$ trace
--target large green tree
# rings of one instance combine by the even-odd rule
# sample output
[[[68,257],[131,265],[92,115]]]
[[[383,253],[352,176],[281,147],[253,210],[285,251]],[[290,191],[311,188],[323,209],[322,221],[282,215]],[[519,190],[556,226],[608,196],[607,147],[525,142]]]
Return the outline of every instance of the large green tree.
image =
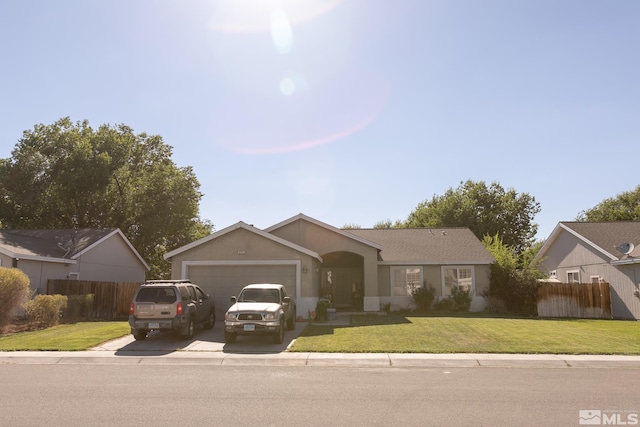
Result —
[[[172,147],[164,143],[160,136],[143,133],[137,134],[127,125],[102,125],[97,130],[90,127],[88,121],[74,123],[68,118],[63,118],[51,125],[38,125],[25,132],[12,152],[12,157],[0,160],[0,222],[4,228],[120,228],[151,267],[148,276],[152,278],[168,277],[170,265],[161,257],[168,251],[209,234],[213,225],[199,217],[200,185],[191,167],[177,167],[172,160]]]
[[[494,182],[489,185],[482,181],[476,182],[469,180],[460,183],[457,189],[451,188],[443,195],[433,197],[420,203],[401,226],[406,227],[468,227],[481,240],[486,236],[498,236],[504,244],[514,249],[519,254],[533,243],[538,226],[534,221],[535,215],[540,212],[540,205],[535,198],[527,193],[519,193],[512,189],[505,190],[499,183]]]
[[[591,222],[612,221],[640,221],[640,184],[634,189],[636,190],[621,193],[614,197],[606,199],[601,202],[594,207],[580,213],[577,219],[581,221]]]

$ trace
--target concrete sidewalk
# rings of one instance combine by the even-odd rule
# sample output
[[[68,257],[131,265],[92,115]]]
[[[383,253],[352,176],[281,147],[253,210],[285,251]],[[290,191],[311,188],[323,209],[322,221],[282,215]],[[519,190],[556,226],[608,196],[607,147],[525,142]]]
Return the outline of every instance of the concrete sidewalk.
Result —
[[[448,354],[364,353],[353,354],[281,352],[269,353],[232,353],[213,351],[97,351],[93,350],[76,352],[0,352],[0,364],[50,364],[54,365],[83,364],[161,365],[174,364],[178,365],[263,366],[306,366],[311,367],[334,366],[369,368],[479,368],[486,367],[543,368],[617,368],[640,369],[640,356],[590,355],[538,355],[516,354]]]

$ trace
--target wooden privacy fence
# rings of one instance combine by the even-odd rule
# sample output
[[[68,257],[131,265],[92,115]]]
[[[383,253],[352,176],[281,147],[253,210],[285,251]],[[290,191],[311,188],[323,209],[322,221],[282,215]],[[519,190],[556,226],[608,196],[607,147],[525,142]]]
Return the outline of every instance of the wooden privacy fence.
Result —
[[[47,287],[47,294],[51,295],[55,294],[66,295],[79,295],[94,294],[93,318],[103,320],[124,320],[128,318],[131,301],[135,292],[141,283],[100,282],[96,281],[63,280],[48,280]]]
[[[537,297],[538,317],[551,317],[590,318],[609,319],[612,317],[610,288],[609,283],[587,283],[581,284],[575,283],[571,284],[559,283],[546,283],[539,287]]]

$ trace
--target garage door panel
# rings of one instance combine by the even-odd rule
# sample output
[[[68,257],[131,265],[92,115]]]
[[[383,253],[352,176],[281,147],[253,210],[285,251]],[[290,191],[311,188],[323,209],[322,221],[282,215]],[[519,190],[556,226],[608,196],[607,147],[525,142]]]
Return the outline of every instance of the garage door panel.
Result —
[[[284,284],[289,295],[295,298],[296,282],[296,267],[292,265],[282,266],[246,265],[248,266],[189,266],[187,273],[189,279],[200,286],[204,291],[212,296],[216,309],[216,316],[218,320],[223,320],[224,314],[231,305],[230,297],[238,294],[243,287],[252,283],[277,283]]]

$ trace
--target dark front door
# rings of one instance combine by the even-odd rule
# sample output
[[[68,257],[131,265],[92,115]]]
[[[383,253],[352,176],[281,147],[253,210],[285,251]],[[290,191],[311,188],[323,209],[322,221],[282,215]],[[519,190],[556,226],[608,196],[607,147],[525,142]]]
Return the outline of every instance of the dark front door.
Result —
[[[333,306],[337,309],[342,309],[361,310],[362,288],[362,273],[361,269],[355,268],[322,268],[323,290],[323,296],[330,296]]]

